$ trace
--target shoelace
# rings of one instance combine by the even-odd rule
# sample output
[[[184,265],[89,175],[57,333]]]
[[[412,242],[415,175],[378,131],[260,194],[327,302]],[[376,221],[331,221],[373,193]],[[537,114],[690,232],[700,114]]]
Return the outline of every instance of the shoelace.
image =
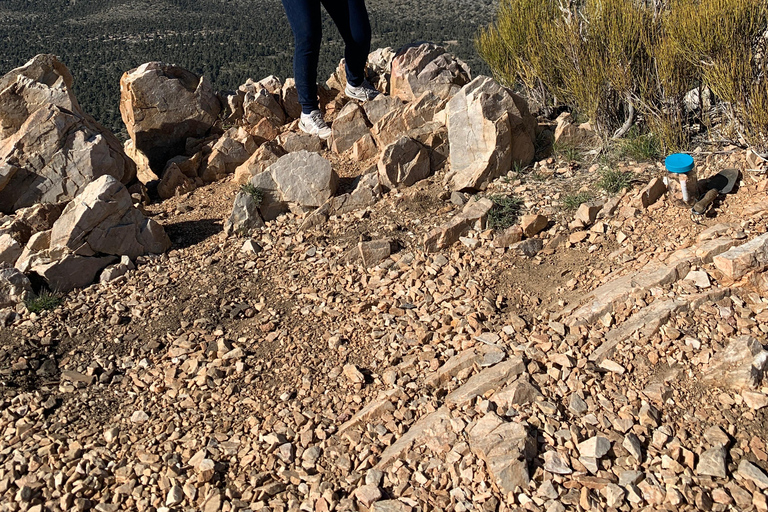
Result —
[[[314,112],[310,115],[310,119],[315,126],[320,129],[326,128],[327,126],[320,112]]]

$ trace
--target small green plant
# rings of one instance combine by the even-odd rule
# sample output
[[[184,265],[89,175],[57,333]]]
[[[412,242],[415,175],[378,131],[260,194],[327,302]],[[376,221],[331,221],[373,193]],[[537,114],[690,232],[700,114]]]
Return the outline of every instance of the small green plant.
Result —
[[[617,141],[620,158],[627,158],[639,161],[655,160],[661,156],[661,145],[658,138],[655,134],[651,133],[640,135],[634,133],[630,133],[627,138]]]
[[[582,191],[574,194],[566,195],[563,199],[563,205],[566,210],[575,210],[582,204],[590,201],[594,197],[591,193],[586,191]]]
[[[25,305],[29,312],[37,313],[46,310],[52,310],[58,307],[63,302],[63,298],[58,294],[54,294],[44,289],[40,294],[25,301]]]
[[[632,180],[632,173],[627,171],[623,171],[611,169],[603,169],[600,173],[600,177],[596,184],[597,187],[602,190],[611,194],[615,194],[619,192],[624,188],[628,188]]]
[[[495,195],[488,198],[493,202],[493,206],[488,214],[488,227],[492,229],[504,229],[513,225],[519,213],[522,202],[520,198],[512,196]]]
[[[257,206],[259,206],[263,200],[264,196],[264,191],[250,183],[245,184],[241,185],[240,190],[244,193],[250,195],[253,199]]]
[[[582,155],[578,147],[573,145],[559,142],[555,142],[553,145],[553,153],[555,156],[564,160],[567,162],[580,162],[582,159]]]

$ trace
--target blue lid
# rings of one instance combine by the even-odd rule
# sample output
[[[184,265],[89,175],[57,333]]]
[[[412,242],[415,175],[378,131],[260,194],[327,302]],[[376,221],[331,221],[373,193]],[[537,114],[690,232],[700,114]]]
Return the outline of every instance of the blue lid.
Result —
[[[665,161],[665,166],[670,173],[686,173],[692,170],[694,166],[694,161],[692,156],[682,153],[675,153],[667,157]]]

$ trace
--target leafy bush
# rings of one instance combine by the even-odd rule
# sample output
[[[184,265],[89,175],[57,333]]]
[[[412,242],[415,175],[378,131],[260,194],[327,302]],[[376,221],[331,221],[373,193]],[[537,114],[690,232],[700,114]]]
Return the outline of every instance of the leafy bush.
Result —
[[[567,105],[588,117],[602,139],[623,136],[638,118],[642,117],[666,150],[680,149],[688,143],[690,119],[683,100],[687,92],[698,87],[708,87],[723,102],[739,134],[749,143],[762,147],[768,146],[768,83],[765,78],[768,66],[768,2],[762,0],[598,0],[501,0],[494,23],[480,32],[476,42],[480,53],[490,65],[496,78],[510,86],[521,85],[533,100],[543,106]]]

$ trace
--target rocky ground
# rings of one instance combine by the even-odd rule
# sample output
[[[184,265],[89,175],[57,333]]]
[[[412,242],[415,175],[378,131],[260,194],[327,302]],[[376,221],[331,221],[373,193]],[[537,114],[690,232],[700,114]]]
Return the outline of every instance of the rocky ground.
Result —
[[[303,230],[301,215],[284,214],[247,237],[222,232],[239,186],[221,181],[147,207],[147,214],[165,227],[174,247],[162,256],[140,256],[136,269],[117,279],[66,294],[59,308],[34,314],[19,306],[0,333],[0,510],[307,510],[592,510],[625,510],[647,507],[675,510],[767,510],[768,466],[765,421],[768,388],[762,386],[768,313],[765,275],[753,271],[765,264],[768,176],[749,170],[742,151],[732,149],[700,159],[700,176],[733,165],[744,171],[739,188],[697,219],[678,200],[674,184],[655,201],[640,197],[649,180],[665,175],[656,163],[616,163],[635,178],[630,190],[613,197],[597,192],[595,168],[553,159],[498,179],[478,196],[514,195],[522,200],[521,214],[544,214],[550,219],[543,231],[525,240],[542,240],[533,252],[503,239],[511,233],[498,229],[469,230],[457,243],[432,253],[424,250],[431,233],[463,211],[465,196],[448,193],[442,172],[405,190],[391,192],[371,207],[329,218],[328,223]],[[562,203],[583,188],[594,192],[600,207],[581,222]],[[391,255],[369,265],[361,242],[388,240]]]

